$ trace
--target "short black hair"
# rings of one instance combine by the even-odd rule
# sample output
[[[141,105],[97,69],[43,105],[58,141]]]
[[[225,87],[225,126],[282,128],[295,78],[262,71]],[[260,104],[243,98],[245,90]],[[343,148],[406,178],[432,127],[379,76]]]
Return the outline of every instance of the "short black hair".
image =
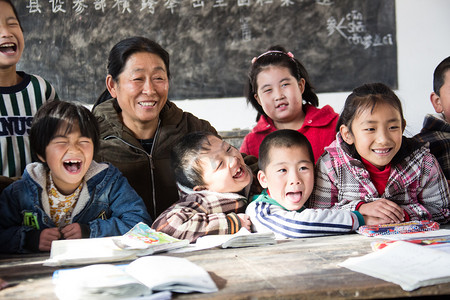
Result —
[[[297,146],[298,147],[306,147],[309,155],[309,158],[313,165],[315,161],[313,151],[310,143],[308,139],[301,133],[295,130],[289,129],[281,129],[273,132],[267,135],[263,140],[260,146],[259,151],[258,165],[259,169],[265,172],[267,166],[270,162],[270,150],[273,148],[288,148]]]
[[[433,79],[433,89],[436,94],[440,97],[440,90],[444,83],[445,79],[445,75],[448,70],[450,70],[450,56],[446,58],[436,67],[436,68],[434,72]],[[450,80],[450,78],[447,78],[447,80]]]
[[[98,123],[94,115],[86,107],[81,104],[57,100],[53,100],[45,103],[36,113],[33,119],[30,134],[30,145],[33,152],[46,160],[46,148],[54,137],[64,128],[65,133],[70,133],[75,124],[79,127],[81,135],[92,140],[94,147],[94,156],[99,146],[99,128]]]
[[[210,144],[207,137],[214,136],[222,140],[220,136],[211,132],[199,131],[195,132],[191,132],[179,139],[176,145],[171,152],[171,164],[174,171],[176,181],[180,184],[184,186],[192,189],[196,186],[201,186],[205,185],[203,177],[203,171],[199,163],[199,157],[203,151],[209,150]]]

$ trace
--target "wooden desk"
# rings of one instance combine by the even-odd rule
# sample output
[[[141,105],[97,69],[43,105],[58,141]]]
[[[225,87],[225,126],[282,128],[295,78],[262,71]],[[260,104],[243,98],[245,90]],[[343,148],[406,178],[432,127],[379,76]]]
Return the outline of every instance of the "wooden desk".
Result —
[[[450,283],[421,288],[412,292],[405,292],[397,285],[343,268],[336,265],[351,256],[361,256],[371,252],[370,242],[376,240],[355,234],[348,235],[281,241],[276,245],[231,249],[213,249],[187,253],[172,254],[173,256],[184,257],[204,268],[209,272],[219,288],[218,293],[204,294],[173,295],[175,299],[304,299],[312,298],[319,299],[361,299],[414,297],[437,295],[450,295]],[[49,255],[18,255],[8,258],[0,258],[0,277],[8,281],[20,283],[15,286],[0,291],[0,299],[56,299],[51,281],[51,275],[56,268],[45,267],[41,264]]]

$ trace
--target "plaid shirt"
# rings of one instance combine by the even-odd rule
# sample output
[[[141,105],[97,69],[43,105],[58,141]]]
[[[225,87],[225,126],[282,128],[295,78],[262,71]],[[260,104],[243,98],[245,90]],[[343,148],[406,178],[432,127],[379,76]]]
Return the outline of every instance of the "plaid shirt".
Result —
[[[420,133],[413,137],[422,142],[430,142],[430,151],[437,159],[447,179],[450,180],[450,124],[439,114],[429,114],[425,116],[423,124],[423,128]]]
[[[189,240],[190,242],[194,242],[200,237],[205,235],[224,234],[234,234],[242,227],[237,213],[244,213],[247,202],[247,198],[236,193],[221,193],[211,192],[206,190],[197,192],[179,185],[180,200],[174,204],[161,214],[152,225],[153,229],[164,232],[176,238]],[[251,187],[248,184],[246,191]]]
[[[310,207],[355,210],[360,202],[372,202],[382,198],[393,201],[403,208],[411,220],[431,219],[444,224],[450,220],[449,197],[449,187],[435,157],[429,153],[429,149],[422,145],[417,145],[417,141],[403,137],[402,146],[392,161],[391,173],[383,195],[379,195],[370,178],[370,174],[359,159],[357,154],[352,157],[350,149],[338,132],[336,141],[326,148],[323,156],[318,160],[315,189],[311,198]]]

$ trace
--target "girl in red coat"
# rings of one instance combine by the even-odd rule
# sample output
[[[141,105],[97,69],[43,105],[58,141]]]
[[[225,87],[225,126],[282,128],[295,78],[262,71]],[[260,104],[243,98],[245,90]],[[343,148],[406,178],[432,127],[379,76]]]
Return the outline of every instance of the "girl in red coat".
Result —
[[[316,162],[324,151],[324,147],[328,146],[335,139],[338,114],[328,105],[321,109],[317,108],[319,100],[310,82],[308,74],[304,67],[291,53],[286,51],[283,47],[277,46],[271,48],[266,52],[257,57],[253,58],[248,77],[246,92],[247,100],[258,112],[258,122],[251,132],[246,136],[240,149],[241,152],[258,157],[259,146],[264,138],[270,133],[279,129],[291,129],[299,131],[307,137],[311,144]]]

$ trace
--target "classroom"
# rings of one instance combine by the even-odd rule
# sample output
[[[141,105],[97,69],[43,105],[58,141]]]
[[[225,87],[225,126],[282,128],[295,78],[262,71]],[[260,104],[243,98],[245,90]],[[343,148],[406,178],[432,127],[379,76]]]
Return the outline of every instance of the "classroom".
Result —
[[[339,114],[353,88],[369,82],[382,82],[392,89],[400,100],[406,124],[403,135],[409,139],[421,131],[425,115],[436,113],[429,99],[433,88],[433,71],[442,60],[449,56],[450,2],[446,0],[286,0],[194,0],[190,1],[68,0],[58,1],[31,0],[27,1],[13,1],[20,17],[26,46],[16,70],[40,75],[51,83],[62,101],[81,103],[80,107],[94,111],[97,99],[105,89],[108,53],[114,44],[131,36],[144,36],[157,42],[170,54],[170,87],[168,99],[180,109],[208,122],[194,125],[208,129],[211,125],[223,139],[238,150],[244,138],[257,123],[257,111],[245,101],[244,88],[248,69],[269,46],[282,45],[304,64],[315,86],[320,108],[329,105]],[[356,230],[352,225],[367,222],[358,206],[347,211],[352,233],[277,239],[266,231],[250,233],[247,240],[234,230],[231,237],[202,248],[198,240],[188,245],[188,234],[177,237],[185,242],[177,248],[161,250],[154,253],[122,247],[118,241],[119,236],[86,239],[86,227],[79,229],[84,241],[93,243],[86,248],[58,249],[54,245],[70,245],[56,242],[73,241],[61,233],[61,241],[53,241],[50,252],[0,254],[0,299],[85,299],[143,299],[382,299],[386,298],[439,299],[450,294],[450,255],[450,224],[422,221],[409,227],[393,226],[395,233],[391,238]],[[100,286],[99,291],[73,287],[82,297],[62,288],[58,277],[90,264],[110,264],[122,270],[138,259],[143,252],[144,257],[178,258],[195,264],[203,270],[213,286],[212,291],[202,290],[204,282],[184,293],[175,285],[153,290],[153,295],[143,293],[135,298],[133,293],[112,296],[115,291],[124,293],[125,289]],[[155,191],[151,212],[147,203],[137,201],[141,193],[130,183],[124,182],[125,192],[133,201],[130,211],[133,217],[160,222],[163,215],[157,209]],[[214,192],[248,197],[251,181],[238,190]],[[153,170],[153,136],[149,152],[144,145],[145,138],[134,132],[146,151],[145,155]],[[449,208],[449,187],[446,182],[442,194],[432,196],[442,199],[443,210]],[[128,179],[147,180],[147,175],[131,170],[131,178],[116,164]],[[408,266],[409,277],[390,269],[396,264]],[[372,270],[363,269],[373,257],[378,257],[380,265]],[[151,189],[167,179],[151,173]],[[87,189],[89,181],[82,178],[75,186],[78,190]],[[193,191],[208,194],[209,185],[191,187]],[[236,210],[237,224],[244,229],[246,220]],[[268,239],[258,243],[249,236],[258,233]],[[94,222],[107,220],[106,212],[102,211]],[[410,230],[423,231],[410,234],[412,243],[404,242]],[[78,126],[74,129],[85,134],[87,126]],[[177,181],[180,196],[184,196],[184,187]],[[88,226],[88,233],[105,228]],[[211,136],[207,135],[208,146],[215,147]],[[303,208],[288,209],[277,203],[282,209],[303,212]],[[431,247],[423,246],[428,239],[435,241]],[[246,174],[242,167],[233,173],[251,176]],[[38,153],[39,159],[47,165],[46,157]],[[108,250],[96,257],[104,245]],[[411,212],[404,209],[401,213],[413,216]],[[170,165],[166,162],[157,166],[166,168]],[[125,222],[116,227],[123,231]],[[442,172],[434,178],[444,179]],[[128,256],[112,258],[118,253]],[[234,224],[228,216],[225,223]],[[59,232],[65,226],[58,222]],[[176,136],[163,136],[169,141]],[[167,224],[152,229],[168,228]],[[88,112],[81,117],[89,120]],[[82,164],[74,160],[70,165]],[[100,167],[96,175],[105,171]],[[105,280],[98,285],[112,283]],[[136,166],[141,158],[136,155]],[[302,29],[288,30],[293,26]]]

